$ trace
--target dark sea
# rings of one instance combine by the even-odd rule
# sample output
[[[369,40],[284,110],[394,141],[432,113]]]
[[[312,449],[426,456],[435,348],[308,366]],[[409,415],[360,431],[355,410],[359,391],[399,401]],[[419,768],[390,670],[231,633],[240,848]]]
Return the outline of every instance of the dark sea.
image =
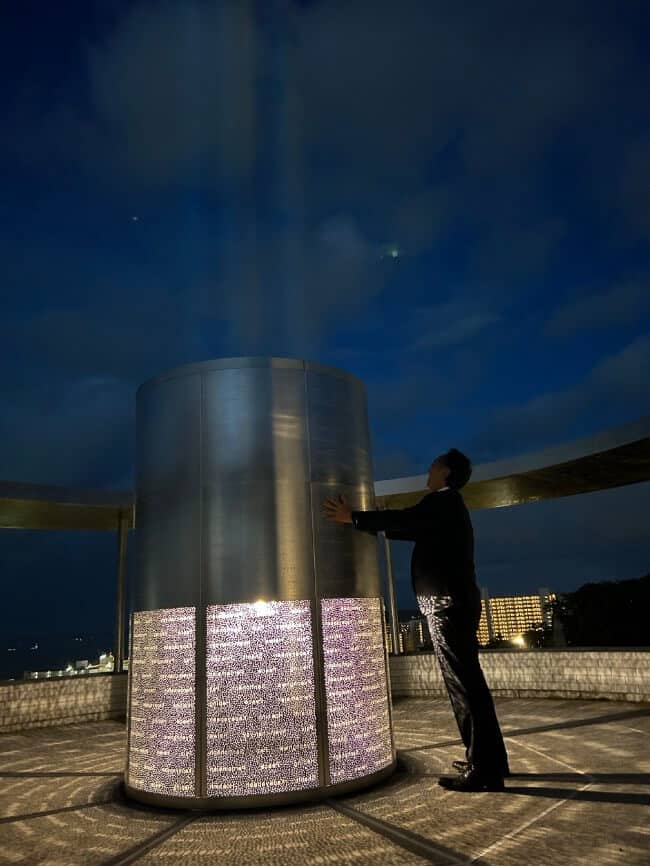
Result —
[[[0,635],[0,680],[23,679],[25,671],[39,671],[64,669],[70,662],[74,667],[76,660],[86,660],[91,664],[97,662],[100,654],[112,651],[114,640],[111,634],[92,634],[81,632],[76,634],[58,635],[32,635],[22,638],[6,639]]]

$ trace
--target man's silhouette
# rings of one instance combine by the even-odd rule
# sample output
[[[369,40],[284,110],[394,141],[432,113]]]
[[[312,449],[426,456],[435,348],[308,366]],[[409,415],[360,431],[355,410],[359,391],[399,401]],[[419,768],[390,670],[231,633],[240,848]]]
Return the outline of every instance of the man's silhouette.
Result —
[[[415,541],[411,564],[412,583],[420,609],[428,621],[434,648],[466,751],[466,761],[454,761],[454,766],[461,771],[459,776],[441,778],[439,783],[444,787],[461,791],[502,790],[504,776],[509,775],[508,760],[492,698],[480,667],[476,634],[481,612],[480,594],[475,575],[473,530],[469,514],[459,490],[467,483],[471,474],[471,464],[468,458],[455,448],[434,459],[429,469],[427,486],[430,491],[416,506],[399,510],[352,511],[342,496],[324,502],[324,515],[334,522],[351,524],[358,530],[371,532],[384,531],[390,539]]]

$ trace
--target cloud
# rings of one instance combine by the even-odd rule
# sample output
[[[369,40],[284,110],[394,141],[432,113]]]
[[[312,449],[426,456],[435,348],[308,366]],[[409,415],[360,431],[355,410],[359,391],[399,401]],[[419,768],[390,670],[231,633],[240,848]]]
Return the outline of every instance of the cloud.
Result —
[[[631,408],[636,407],[639,416],[645,413],[650,406],[650,392],[647,372],[650,368],[650,334],[638,337],[622,350],[604,358],[594,367],[587,382],[587,389],[593,402],[603,398],[611,404]]]
[[[29,347],[29,357],[25,357],[26,373],[61,380],[91,377],[114,377],[135,382],[177,363],[183,363],[178,359],[192,355],[193,323],[189,321],[186,305],[193,306],[189,297],[179,298],[163,290],[130,292],[127,286],[115,286],[104,293],[98,289],[96,294],[75,308],[42,308],[31,314],[16,315],[6,319],[0,329],[3,339],[2,352],[8,356],[24,354],[24,347]]]
[[[576,298],[571,298],[561,306],[557,308],[545,325],[544,331],[548,336],[565,337],[584,329],[609,328],[634,322],[645,312],[650,311],[650,282],[645,276],[620,283],[601,291],[582,295]]]
[[[521,454],[571,438],[574,427],[581,419],[588,419],[588,413],[596,408],[601,416],[616,419],[611,423],[620,423],[637,419],[650,411],[650,393],[647,383],[647,371],[650,367],[650,335],[644,335],[634,340],[623,349],[602,358],[582,381],[567,389],[538,395],[523,404],[507,406],[493,410],[480,430],[471,437],[471,448],[476,461],[486,461]]]
[[[512,295],[513,281],[522,281],[526,278],[543,276],[552,262],[552,258],[567,230],[566,222],[561,218],[531,220],[529,216],[524,224],[516,217],[503,216],[495,221],[494,212],[487,215],[482,222],[472,258],[473,267],[485,278],[489,278],[492,282],[488,289],[491,295],[501,296],[505,291]]]
[[[615,197],[626,218],[628,229],[632,230],[637,237],[648,241],[650,236],[650,135],[636,137],[627,143],[619,172],[619,187]]]
[[[115,167],[143,184],[170,184],[199,169],[206,181],[221,182],[230,177],[247,175],[254,161],[257,147],[256,110],[256,79],[262,52],[253,4],[247,0],[215,4],[202,2],[134,4],[106,41],[89,49],[88,56],[90,95],[97,127],[105,132]]]
[[[355,220],[345,215],[337,215],[309,229],[290,227],[283,231],[243,232],[237,237],[227,237],[223,244],[221,265],[213,277],[211,292],[217,314],[226,321],[233,345],[242,353],[290,353],[314,358],[328,334],[343,321],[354,316],[381,291],[388,274],[377,253],[376,247],[365,238]]]
[[[117,467],[126,465],[134,459],[133,438],[135,415],[135,394],[131,383],[111,378],[81,377],[39,393],[32,391],[26,400],[4,398],[0,417],[0,435],[4,444],[0,462],[0,478],[39,484],[68,485],[76,487],[100,487],[110,482]]]
[[[475,338],[489,327],[501,321],[501,315],[479,309],[483,305],[476,301],[478,309],[472,311],[472,300],[452,301],[416,310],[413,318],[420,333],[410,347],[412,351],[441,350],[469,342]]]
[[[472,291],[438,303],[413,307],[387,331],[385,319],[373,318],[371,310],[358,328],[378,344],[376,348],[367,345],[360,349],[340,347],[332,352],[333,356],[360,363],[372,360],[375,366],[381,358],[390,358],[392,368],[403,362],[413,363],[412,356],[418,353],[453,349],[453,352],[445,352],[437,363],[440,377],[457,378],[460,369],[450,371],[450,367],[460,362],[461,366],[468,360],[468,352],[476,347],[477,340],[492,326],[502,322],[503,318],[501,314],[488,308],[476,292]],[[418,371],[419,376],[424,374],[418,360],[417,365],[411,372]],[[482,350],[491,351],[482,341]]]
[[[484,575],[487,568],[497,569],[505,565],[519,566],[522,578],[529,564],[545,563],[556,560],[571,559],[575,568],[583,560],[583,565],[575,579],[579,583],[585,582],[597,559],[625,551],[637,560],[641,552],[649,550],[646,518],[650,494],[650,482],[619,488],[502,509],[473,511],[472,516],[476,536],[478,559]],[[555,570],[548,568],[547,586]],[[615,575],[603,575],[600,579],[614,579]],[[628,572],[627,577],[640,576]],[[611,519],[615,512],[617,520]]]
[[[420,462],[413,459],[413,457],[403,450],[387,447],[379,449],[374,459],[374,476],[375,480],[407,477],[418,474],[423,474],[425,470]]]

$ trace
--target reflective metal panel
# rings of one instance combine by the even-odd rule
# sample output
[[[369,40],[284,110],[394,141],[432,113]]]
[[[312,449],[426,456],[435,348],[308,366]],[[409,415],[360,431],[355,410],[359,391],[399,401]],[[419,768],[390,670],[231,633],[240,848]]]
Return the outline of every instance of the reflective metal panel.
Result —
[[[166,382],[164,387],[141,386],[137,400],[136,499],[136,566],[137,580],[134,587],[133,610],[145,610],[197,605],[200,595],[200,435],[201,381],[199,376],[188,376]]]
[[[307,412],[309,421],[309,432],[312,481],[358,486],[374,491],[369,437],[366,394],[362,384],[355,378],[340,378],[307,369],[306,384],[308,396]]]
[[[202,474],[205,598],[209,602],[253,601],[260,598],[297,599],[314,595],[314,575],[309,508],[307,434],[304,373],[303,368],[248,367],[212,371],[204,375]]]
[[[361,382],[341,371],[287,359],[231,359],[181,368],[147,383],[138,392],[137,557],[133,646],[136,659],[142,651],[140,625],[165,613],[160,608],[190,607],[195,613],[195,664],[193,668],[194,808],[217,807],[244,801],[258,805],[283,795],[289,801],[312,789],[326,795],[390,770],[394,763],[390,733],[389,695],[380,603],[381,590],[375,537],[324,519],[324,498],[343,492],[353,508],[368,509],[374,505],[365,391]],[[151,787],[151,780],[140,770],[127,785],[128,792],[149,802],[179,806],[178,791]],[[145,726],[135,739],[149,737],[147,756],[154,754],[153,729]],[[158,765],[147,758],[152,774]]]
[[[353,526],[337,524],[326,520],[321,512],[326,498],[342,494],[353,510],[366,510],[374,508],[374,498],[368,487],[353,486],[331,482],[327,483],[312,483],[312,509],[314,517],[314,549],[317,572],[317,584],[320,597],[377,597],[381,595],[381,577],[378,564],[376,536],[355,530]]]

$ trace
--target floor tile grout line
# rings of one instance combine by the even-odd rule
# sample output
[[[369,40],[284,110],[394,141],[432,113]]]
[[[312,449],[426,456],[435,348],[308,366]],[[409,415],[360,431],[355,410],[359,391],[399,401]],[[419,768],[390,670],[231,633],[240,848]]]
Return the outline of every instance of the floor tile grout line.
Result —
[[[536,748],[528,744],[517,742],[518,746],[533,752],[538,755],[561,765],[571,770],[572,772],[580,774],[589,780],[590,784],[596,782],[595,777],[589,773],[578,768],[558,758],[553,755]],[[503,738],[507,740],[508,736]]]
[[[592,783],[588,783],[582,787],[572,792],[571,795],[551,805],[545,809],[538,815],[511,831],[505,834],[499,839],[467,861],[470,864],[474,864],[487,854],[499,847],[505,842],[515,837],[524,832],[547,815],[572,800],[581,793],[588,789]]]
[[[29,813],[22,813],[18,815],[4,816],[0,818],[0,824],[12,823],[23,820],[29,820],[61,813],[74,811],[108,804],[117,802],[117,799],[113,797],[108,799],[53,809]]]
[[[611,724],[616,724],[620,728],[640,734],[642,734],[646,736],[650,736],[650,731],[644,731],[640,729],[636,729],[626,725],[619,723],[615,722]]]
[[[79,772],[66,772],[46,771],[42,772],[4,771],[0,771],[0,778],[12,778],[16,779],[33,778],[75,778],[116,777],[122,777],[123,772],[97,772],[93,773]]]
[[[336,800],[329,799],[324,802],[332,809],[364,826],[392,842],[399,847],[435,863],[439,863],[441,857],[457,866],[468,866],[471,862],[469,858],[461,857],[446,851],[444,847],[434,842],[427,840],[408,830],[400,828],[390,823],[374,817]]]
[[[622,723],[625,719],[647,717],[650,713],[650,708],[643,708],[616,713],[605,716],[597,716],[574,719],[558,724],[551,723],[525,728],[517,728],[510,730],[503,730],[503,736],[511,738],[525,736],[530,734],[566,730],[581,727],[597,726]],[[421,751],[449,746],[462,744],[460,738],[424,746],[419,745],[401,750],[406,752]],[[401,732],[398,727],[396,733],[399,738]],[[417,731],[410,732],[417,735]]]
[[[519,741],[517,745],[566,768],[585,777],[588,783],[574,791],[567,797],[551,805],[528,821],[501,837],[471,859],[470,863],[474,863],[509,840],[524,832],[547,815],[567,803],[592,786],[596,780],[592,775],[581,770],[556,757]],[[504,734],[504,739],[509,739]]]
[[[119,854],[103,862],[100,866],[128,866],[166,841],[201,816],[198,812],[194,814],[182,816],[171,825],[157,832],[144,841],[137,844],[125,853]]]

